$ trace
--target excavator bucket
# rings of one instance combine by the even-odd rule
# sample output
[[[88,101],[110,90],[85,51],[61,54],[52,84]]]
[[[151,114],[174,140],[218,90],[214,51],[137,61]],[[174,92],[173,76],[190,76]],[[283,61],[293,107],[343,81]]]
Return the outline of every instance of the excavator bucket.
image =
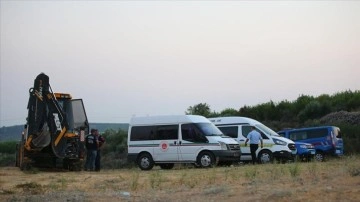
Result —
[[[40,73],[34,81],[34,87],[29,90],[30,95],[28,105],[28,115],[27,120],[28,124],[28,134],[32,136],[31,146],[35,148],[42,148],[50,144],[51,137],[49,133],[46,133],[47,127],[46,123],[47,109],[46,100],[43,96],[49,93],[49,77],[43,73]]]

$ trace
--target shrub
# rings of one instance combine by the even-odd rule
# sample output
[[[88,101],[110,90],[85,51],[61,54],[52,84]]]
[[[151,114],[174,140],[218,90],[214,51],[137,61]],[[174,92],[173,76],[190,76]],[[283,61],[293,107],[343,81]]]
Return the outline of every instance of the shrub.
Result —
[[[0,153],[12,154],[16,153],[16,146],[17,142],[15,141],[8,141],[4,142],[0,142]]]

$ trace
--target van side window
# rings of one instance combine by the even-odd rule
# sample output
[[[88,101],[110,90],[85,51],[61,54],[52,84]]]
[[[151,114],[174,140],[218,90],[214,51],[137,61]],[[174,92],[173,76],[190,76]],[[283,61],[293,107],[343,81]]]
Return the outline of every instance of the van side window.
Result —
[[[174,139],[178,139],[178,125],[163,125],[161,126],[157,126],[157,132],[155,138],[157,140],[165,140]]]
[[[268,139],[268,138],[263,132],[259,131],[262,137],[262,139]]]
[[[289,139],[293,140],[294,141],[307,139],[307,133],[304,131],[300,131],[296,132],[289,132]]]
[[[318,138],[327,136],[328,132],[328,129],[326,128],[322,128],[324,129],[319,129],[309,130],[307,133],[308,137],[306,138]]]
[[[242,134],[246,139],[247,137],[247,136],[251,131],[251,129],[252,131],[251,126],[242,126]],[[261,134],[263,140],[264,139],[268,139],[268,138],[263,132],[258,130],[259,129],[255,129]]]
[[[182,139],[191,142],[207,142],[207,139],[201,132],[194,124],[182,124],[181,127],[182,135]]]
[[[219,127],[218,127],[224,135],[234,138],[237,138],[238,134],[238,126],[221,126]]]
[[[242,134],[246,139],[247,135],[251,132],[251,126],[242,126]]]
[[[321,129],[313,129],[305,131],[299,131],[289,132],[291,141],[292,140],[301,140],[315,138],[319,138],[327,136],[328,132],[328,130],[327,128],[323,128]]]
[[[156,127],[154,126],[133,126],[131,129],[130,140],[133,141],[137,141],[152,140],[154,139],[156,131]]]

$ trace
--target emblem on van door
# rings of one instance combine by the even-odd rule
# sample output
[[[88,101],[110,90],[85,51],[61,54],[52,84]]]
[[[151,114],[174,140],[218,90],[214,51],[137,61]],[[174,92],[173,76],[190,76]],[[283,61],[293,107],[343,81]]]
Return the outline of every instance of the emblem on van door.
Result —
[[[165,152],[166,151],[168,150],[169,146],[169,145],[167,141],[161,141],[159,146],[160,146],[161,151]]]

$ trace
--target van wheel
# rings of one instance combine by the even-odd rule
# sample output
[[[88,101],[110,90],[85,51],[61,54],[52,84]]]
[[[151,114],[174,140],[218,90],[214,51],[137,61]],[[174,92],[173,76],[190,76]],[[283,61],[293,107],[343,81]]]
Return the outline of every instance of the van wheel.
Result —
[[[151,170],[153,168],[154,164],[154,162],[150,154],[146,153],[141,153],[139,157],[137,162],[140,169],[143,170]]]
[[[261,151],[258,155],[258,159],[259,163],[264,164],[268,163],[272,163],[273,161],[273,157],[271,152],[267,150],[265,150]]]
[[[323,153],[321,152],[316,152],[315,156],[314,157],[315,160],[321,162],[323,162],[325,159],[325,157]]]
[[[174,163],[166,163],[164,164],[159,164],[160,168],[163,169],[172,169],[174,167]]]
[[[213,166],[215,162],[215,159],[212,153],[205,151],[206,152],[201,152],[197,158],[197,164],[201,166],[199,167],[205,168],[209,168]]]

